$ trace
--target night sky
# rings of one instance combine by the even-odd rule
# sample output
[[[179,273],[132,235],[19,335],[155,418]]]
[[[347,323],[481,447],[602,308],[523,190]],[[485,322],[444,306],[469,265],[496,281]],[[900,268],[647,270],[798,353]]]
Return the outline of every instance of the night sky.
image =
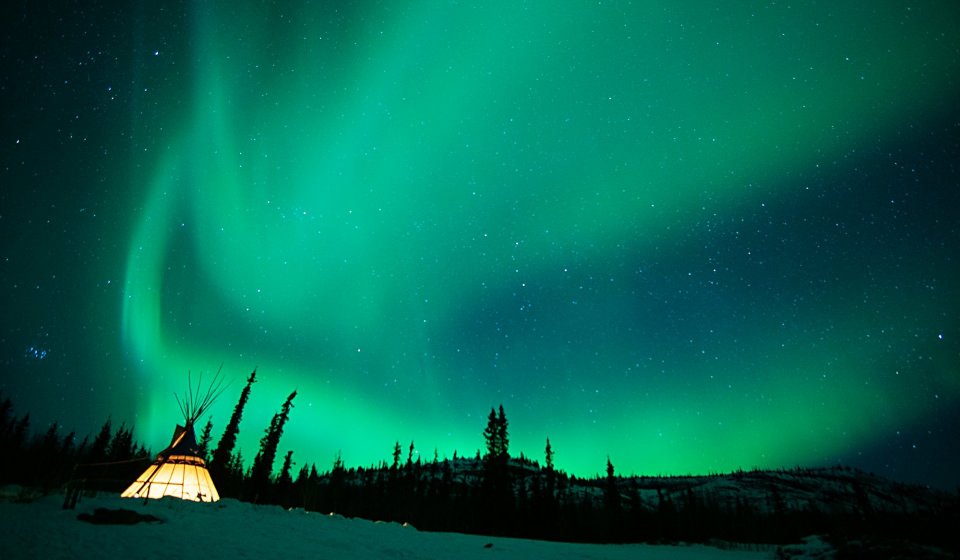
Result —
[[[511,453],[541,460],[546,437],[553,443],[558,467],[587,477],[603,470],[608,454],[620,474],[678,474],[842,463],[901,480],[955,488],[960,479],[960,11],[955,0],[918,2],[555,2],[234,2],[6,3],[0,15],[0,391],[42,431],[54,420],[82,435],[108,418],[135,426],[137,438],[158,452],[180,417],[172,393],[186,389],[187,372],[209,379],[221,365],[231,385],[212,413],[218,438],[250,370],[259,369],[239,440],[247,459],[287,393],[300,390],[280,450],[293,449],[295,462],[328,468],[337,452],[353,467],[388,459],[396,439],[428,459],[476,453],[490,407],[503,404],[511,424]]]

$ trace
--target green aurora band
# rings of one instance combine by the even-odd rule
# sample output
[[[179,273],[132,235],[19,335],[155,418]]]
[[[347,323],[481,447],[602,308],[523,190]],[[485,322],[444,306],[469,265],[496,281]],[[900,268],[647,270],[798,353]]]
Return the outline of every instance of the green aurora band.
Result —
[[[787,238],[808,211],[813,222],[831,193],[822,184],[857,163],[859,146],[889,143],[907,123],[934,120],[959,93],[955,10],[881,8],[853,3],[827,7],[727,5],[706,10],[664,2],[598,4],[487,2],[478,7],[415,2],[331,15],[312,7],[199,7],[191,15],[189,103],[164,121],[170,142],[154,157],[130,244],[122,315],[123,340],[143,380],[137,433],[147,442],[163,442],[173,414],[169,391],[180,389],[186,370],[212,372],[221,363],[234,383],[213,412],[219,435],[243,378],[256,365],[260,374],[240,434],[245,457],[252,457],[263,428],[290,389],[301,391],[283,445],[304,462],[328,463],[339,449],[348,464],[363,465],[386,459],[394,441],[415,441],[426,457],[475,453],[489,408],[503,402],[511,423],[511,451],[540,459],[545,437],[552,438],[560,467],[584,476],[600,471],[608,453],[621,473],[668,474],[827,463],[937,411],[909,380],[915,364],[893,349],[911,344],[939,398],[960,396],[955,356],[936,335],[954,333],[938,298],[860,276],[869,255],[782,254],[800,244],[762,238],[757,227],[790,215],[791,226],[768,226]],[[866,299],[888,302],[879,313],[863,311]]]

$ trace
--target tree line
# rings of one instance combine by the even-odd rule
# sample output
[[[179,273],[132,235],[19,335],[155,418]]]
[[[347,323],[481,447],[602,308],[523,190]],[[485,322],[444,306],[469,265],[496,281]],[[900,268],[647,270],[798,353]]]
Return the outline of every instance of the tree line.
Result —
[[[886,537],[897,536],[940,545],[950,545],[950,528],[958,521],[957,496],[924,510],[882,511],[875,508],[857,473],[835,475],[843,479],[845,494],[836,498],[844,507],[828,508],[820,502],[788,500],[778,478],[792,473],[772,474],[761,490],[733,498],[680,477],[620,477],[608,455],[604,475],[581,479],[555,467],[555,450],[549,438],[545,441],[542,464],[521,454],[511,457],[509,424],[503,405],[491,409],[481,433],[485,445],[472,456],[424,459],[411,441],[407,448],[395,441],[385,461],[366,467],[347,467],[339,453],[327,470],[305,463],[294,473],[293,450],[283,454],[279,473],[273,471],[283,433],[291,414],[296,391],[289,395],[266,427],[254,460],[247,466],[236,444],[244,411],[256,379],[256,369],[249,376],[216,447],[212,446],[213,423],[208,421],[200,433],[198,453],[205,459],[221,497],[388,522],[409,523],[420,529],[582,542],[692,542],[791,543],[811,534],[827,534],[843,539],[870,533]],[[80,478],[87,489],[119,492],[143,470],[153,455],[133,438],[133,428],[107,420],[91,442],[88,437],[77,443],[73,432],[61,437],[56,422],[43,434],[29,437],[29,414],[17,417],[8,398],[0,402],[0,445],[18,460],[0,462],[0,481],[25,484],[51,491]],[[724,475],[731,481],[768,476],[762,471]]]
[[[116,427],[109,416],[93,440],[88,435],[78,442],[75,431],[61,436],[59,423],[54,421],[42,435],[30,436],[30,413],[16,416],[10,397],[0,400],[0,448],[16,460],[0,462],[0,483],[14,483],[37,488],[46,492],[71,484],[90,491],[121,491],[137,477],[156,456],[134,438],[134,428],[123,423]],[[207,421],[200,433],[195,452],[205,460],[221,496],[232,497],[249,501],[271,503],[273,488],[277,481],[272,472],[282,435],[298,391],[289,395],[264,431],[258,451],[249,467],[244,468],[242,451],[235,448],[240,424],[257,373],[255,368],[251,373],[216,448],[211,448],[213,424],[211,419]],[[288,452],[284,462],[284,471],[288,477],[293,452]]]

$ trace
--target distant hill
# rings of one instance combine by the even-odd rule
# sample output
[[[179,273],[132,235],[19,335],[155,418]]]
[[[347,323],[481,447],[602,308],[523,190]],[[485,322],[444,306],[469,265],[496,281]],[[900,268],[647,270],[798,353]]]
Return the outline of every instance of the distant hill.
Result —
[[[724,510],[732,510],[747,505],[756,512],[770,514],[794,511],[817,511],[829,514],[919,514],[939,512],[956,503],[956,496],[922,486],[903,484],[861,471],[843,467],[799,468],[787,470],[766,470],[740,471],[728,474],[704,476],[644,477],[617,478],[617,487],[624,499],[634,492],[639,493],[641,507],[653,510],[659,506],[658,490],[675,503],[682,503],[692,492],[703,502],[712,504]],[[578,484],[598,498],[603,493],[596,481],[584,481]]]
[[[917,485],[904,484],[847,467],[741,471],[718,475],[650,477],[601,476],[586,479],[547,469],[531,461],[511,459],[506,466],[509,490],[492,488],[483,460],[461,458],[403,466],[343,469],[298,482],[307,498],[303,507],[365,518],[409,522],[422,529],[482,533],[555,540],[589,542],[705,542],[720,541],[786,544],[813,534],[829,535],[837,544],[856,539],[890,539],[931,544],[949,548],[958,518],[957,495]]]

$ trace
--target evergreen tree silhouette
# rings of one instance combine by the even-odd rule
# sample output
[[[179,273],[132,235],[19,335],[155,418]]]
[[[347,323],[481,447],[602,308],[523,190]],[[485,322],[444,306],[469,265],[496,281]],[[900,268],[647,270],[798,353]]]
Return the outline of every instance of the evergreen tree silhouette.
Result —
[[[37,467],[32,474],[37,477],[39,482],[46,487],[53,481],[58,480],[58,468],[62,468],[65,462],[65,455],[58,456],[61,446],[61,441],[59,435],[59,427],[58,422],[54,421],[42,437],[37,442],[35,446],[34,454]]]
[[[401,446],[397,440],[393,450],[393,464],[392,466],[393,470],[397,470],[399,467],[399,463],[402,451]]]
[[[505,463],[509,460],[509,441],[508,422],[506,418],[504,409],[502,403],[496,412],[492,407],[488,417],[488,422],[483,434],[485,441],[487,452],[485,459],[489,461]]]
[[[267,498],[266,494],[269,489],[273,465],[276,455],[278,445],[283,433],[284,426],[288,419],[290,411],[293,406],[292,402],[298,393],[295,389],[287,398],[279,412],[274,415],[269,426],[260,442],[260,450],[254,460],[251,470],[251,478],[250,482],[252,499],[256,501],[261,498]]]
[[[343,499],[345,491],[346,477],[346,470],[342,460],[340,451],[338,451],[334,459],[334,462],[328,478],[327,499],[327,504],[332,512],[342,512],[344,504]]]
[[[239,485],[243,480],[244,475],[242,450],[238,450],[236,454],[231,456],[227,465],[226,475],[228,480],[233,482],[235,486]],[[238,488],[234,488],[235,492]]]
[[[289,450],[285,456],[281,471],[278,476],[277,480],[278,484],[287,483],[291,483],[292,481],[290,474],[292,466],[292,460],[293,450]]]
[[[620,493],[614,467],[608,455],[606,467],[606,477],[604,487],[604,509],[606,517],[606,527],[607,539],[615,542],[621,539],[622,514]]]
[[[54,421],[50,426],[40,441],[39,450],[42,454],[48,457],[54,455],[60,444],[59,431],[59,426],[57,421]]]
[[[487,425],[483,433],[487,452],[485,456],[488,460],[491,460],[499,455],[499,443],[497,435],[497,418],[495,410],[491,408],[488,418]]]
[[[126,428],[125,423],[121,423],[121,425],[114,434],[110,441],[108,453],[108,458],[113,461],[125,460],[133,457],[134,453],[133,433],[131,429]]]
[[[499,449],[501,461],[506,462],[509,458],[509,441],[508,424],[502,403],[499,408],[496,427],[497,437],[499,441]]]
[[[89,462],[95,462],[106,460],[112,434],[112,419],[108,417],[93,442],[90,449],[89,456]]]
[[[293,481],[290,474],[293,464],[292,460],[293,450],[289,450],[285,455],[282,467],[276,482],[276,488],[277,502],[286,507],[290,507],[292,501],[291,497],[292,491]]]
[[[536,480],[538,484],[536,488],[537,494],[535,498],[536,505],[540,512],[537,521],[540,526],[540,536],[551,538],[556,538],[556,528],[558,509],[558,504],[556,498],[557,490],[557,473],[554,467],[554,461],[555,453],[548,437],[545,446],[545,465],[543,470],[544,478],[543,487],[539,486],[539,476]]]
[[[71,454],[74,450],[74,446],[76,435],[74,431],[72,431],[64,437],[61,441],[61,447],[60,445],[59,455],[62,457],[66,457]]]
[[[515,510],[514,496],[509,469],[509,453],[508,424],[502,403],[497,411],[491,409],[486,427],[483,433],[488,454],[483,457],[483,495],[481,499],[481,515],[485,521],[487,531],[496,534],[505,534],[513,525]]]
[[[211,433],[213,425],[212,420],[208,418],[208,420],[203,429],[198,444],[198,454],[206,463],[210,464],[209,445],[212,438]]]
[[[235,472],[235,468],[230,468],[233,461],[233,451],[235,447],[244,408],[249,398],[252,384],[256,382],[256,367],[250,375],[244,388],[220,439],[219,443],[212,456],[209,467],[212,479],[216,480],[220,477],[230,476],[231,472]]]

